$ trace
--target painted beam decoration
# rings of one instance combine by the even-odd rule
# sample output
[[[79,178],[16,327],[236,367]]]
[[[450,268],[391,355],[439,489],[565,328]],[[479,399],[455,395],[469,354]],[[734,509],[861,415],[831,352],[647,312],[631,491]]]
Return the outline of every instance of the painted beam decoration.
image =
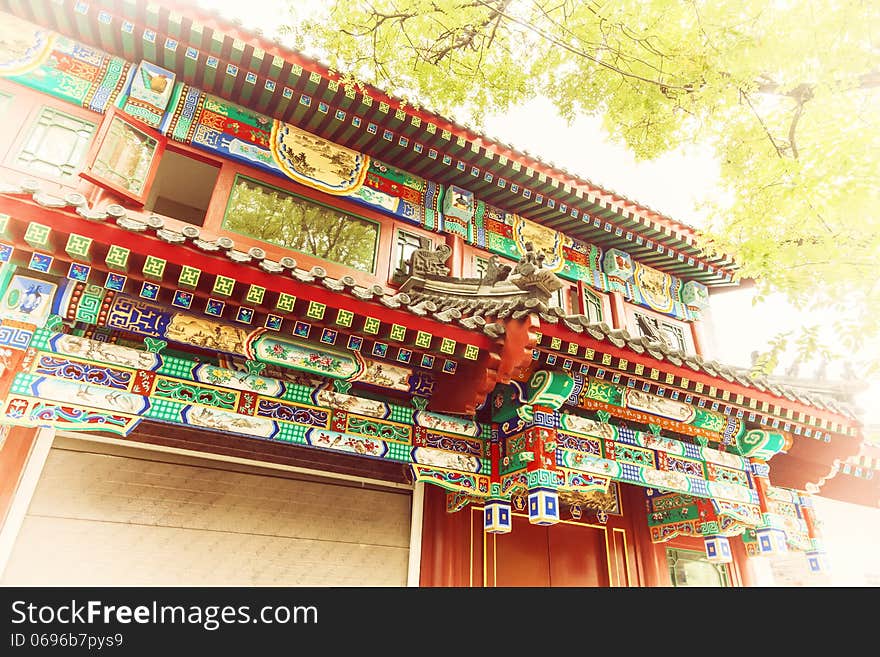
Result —
[[[104,112],[111,106],[129,83],[133,67],[129,62],[35,25],[9,14],[4,14],[0,29],[0,77],[4,77],[44,93],[95,111]]]
[[[101,326],[122,330],[152,339],[161,339],[181,344],[243,357],[264,363],[351,382],[360,382],[391,389],[412,392],[415,385],[423,385],[426,372],[415,377],[411,368],[363,356],[358,351],[335,348],[327,345],[316,346],[308,341],[278,334],[263,327],[250,329],[188,313],[176,311],[166,306],[121,294],[112,297],[102,321],[93,320]],[[74,300],[71,295],[69,303],[61,303],[66,315],[72,314],[66,310]],[[78,316],[85,294],[76,299]]]
[[[574,385],[567,404],[588,410],[602,410],[616,416],[641,422],[654,424],[701,438],[708,439],[737,448],[737,444],[745,431],[745,423],[737,418],[730,418],[719,412],[649,393],[636,387],[632,387],[578,374],[571,374]]]
[[[144,60],[136,65],[11,16],[0,29],[4,37],[0,51],[0,75],[101,113],[115,106],[173,139],[284,177],[320,191],[344,197],[430,230],[459,235],[468,243],[516,261],[527,253],[529,243],[546,254],[544,267],[570,281],[582,281],[602,291],[620,291],[633,302],[683,320],[696,320],[707,299],[706,288],[695,282],[688,283],[633,261],[623,251],[611,250],[603,257],[601,249],[519,216],[488,205],[467,190],[453,185],[444,187],[307,132],[294,125],[271,118],[178,81],[174,73]],[[619,258],[629,259],[630,274],[624,277],[620,268],[607,264]]]
[[[412,464],[421,475],[448,488],[488,493],[487,444],[490,428],[471,420],[342,393],[329,380],[310,386],[242,372],[182,358],[38,328],[19,373],[15,375],[8,397],[3,403],[2,420],[4,424],[53,427],[71,431],[97,431],[126,436],[144,419],[217,431]]]
[[[546,503],[553,493],[567,497],[606,491],[612,482],[633,484],[647,489],[671,492],[714,506],[717,519],[704,531],[741,533],[743,526],[759,526],[762,520],[759,496],[751,476],[749,460],[737,454],[662,436],[658,424],[655,432],[644,432],[616,426],[608,422],[610,413],[599,411],[603,419],[597,420],[563,410],[587,388],[589,381],[539,369],[526,385],[515,384],[496,390],[491,400],[498,451],[489,453],[493,460],[493,478],[490,511],[486,511],[487,531],[504,532],[497,520],[506,503],[517,495],[528,493],[530,518],[537,515],[531,507]],[[535,522],[542,524],[554,519],[546,513]],[[628,390],[624,388],[616,402],[625,403]],[[681,531],[698,532],[695,525]],[[680,414],[680,408],[668,412]],[[639,404],[647,403],[639,397]]]
[[[168,137],[267,171],[329,194],[341,196],[429,229],[436,229],[438,225],[440,190],[438,185],[307,132],[293,125],[273,119],[178,82],[172,95],[169,109],[160,129]]]

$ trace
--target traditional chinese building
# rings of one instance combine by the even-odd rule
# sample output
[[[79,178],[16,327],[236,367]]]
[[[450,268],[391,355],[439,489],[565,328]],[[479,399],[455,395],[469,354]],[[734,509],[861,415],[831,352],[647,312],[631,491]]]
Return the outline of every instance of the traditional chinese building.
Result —
[[[1,0],[0,49],[0,419],[4,433],[0,462],[0,582],[15,584],[529,585],[639,586],[760,584],[752,565],[766,554],[797,552],[814,572],[826,567],[810,496],[836,486],[841,463],[862,457],[862,427],[851,406],[831,396],[748,376],[705,353],[710,296],[735,284],[736,262],[700,251],[694,229],[580,177],[374,88],[354,89],[320,63],[184,4],[117,0]],[[877,480],[863,477],[854,494],[860,504],[877,507]]]

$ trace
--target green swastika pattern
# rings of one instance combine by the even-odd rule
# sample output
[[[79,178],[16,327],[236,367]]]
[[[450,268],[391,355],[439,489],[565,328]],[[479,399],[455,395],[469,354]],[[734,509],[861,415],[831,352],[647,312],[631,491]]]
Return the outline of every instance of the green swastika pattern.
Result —
[[[311,318],[321,320],[319,319],[323,319],[326,308],[327,305],[313,301],[309,303],[308,309],[306,315]]]
[[[472,360],[476,360],[479,355],[479,348],[473,345],[466,345],[465,349],[464,354],[465,359]]]
[[[197,287],[201,273],[201,270],[188,266],[183,266],[178,279],[178,286],[188,289],[193,289]]]
[[[192,371],[195,364],[192,361],[174,356],[164,355],[161,358],[161,363],[156,372],[163,375],[190,380],[195,380]]]
[[[414,409],[396,405],[390,405],[390,419],[393,421],[408,424],[413,424],[413,413]]]
[[[296,296],[287,294],[285,293],[281,293],[276,303],[276,308],[283,311],[288,312],[292,312],[296,301]]]
[[[127,271],[127,264],[130,253],[129,249],[116,245],[111,245],[105,258],[105,262],[110,269],[118,271]]]
[[[412,446],[398,443],[386,443],[388,447],[388,452],[385,457],[386,459],[404,462],[411,462],[410,451]]]
[[[231,278],[219,275],[217,274],[212,291],[216,295],[228,297],[232,295],[236,281]]]
[[[155,281],[161,281],[164,274],[164,271],[167,263],[166,260],[150,255],[148,255],[145,260],[142,270],[145,278]]]
[[[285,391],[281,398],[285,400],[312,405],[312,402],[310,397],[312,389],[308,387],[288,382],[285,382]]]
[[[400,341],[404,341],[406,336],[406,329],[403,325],[393,324],[389,336],[391,340]]]
[[[10,218],[10,215],[3,213],[5,214],[0,214],[0,234],[4,237],[8,238],[9,236],[7,231]]]
[[[171,401],[159,398],[152,398],[150,406],[144,414],[148,418],[180,424],[182,424],[181,411],[185,408],[186,404]]]
[[[430,348],[432,339],[432,334],[427,332],[422,331],[418,331],[416,340],[414,344],[418,347],[427,349]]]
[[[441,353],[448,354],[454,354],[456,346],[456,341],[449,338],[443,338],[441,344],[440,349]]]
[[[345,327],[351,327],[354,317],[354,313],[348,310],[340,309],[337,314],[336,324]]]
[[[373,334],[377,334],[379,330],[381,323],[379,319],[371,317],[367,317],[364,322],[363,331],[365,333]]]
[[[250,285],[245,299],[250,303],[257,305],[261,304],[263,301],[266,289],[263,287],[251,284],[253,285]]]
[[[47,248],[51,232],[51,227],[35,222],[29,222],[28,226],[25,233],[24,240],[31,246],[36,248],[40,247]]]
[[[90,248],[92,243],[92,239],[87,237],[72,233],[69,235],[65,250],[73,258],[83,260],[88,260]]]

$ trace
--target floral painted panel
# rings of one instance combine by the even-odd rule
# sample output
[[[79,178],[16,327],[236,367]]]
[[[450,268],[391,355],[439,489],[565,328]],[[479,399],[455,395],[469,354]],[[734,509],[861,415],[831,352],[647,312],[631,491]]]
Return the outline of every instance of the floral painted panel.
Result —
[[[384,457],[388,452],[388,446],[384,441],[368,437],[356,436],[325,430],[310,429],[306,434],[306,440],[311,446],[375,457]]]
[[[260,336],[253,344],[251,348],[253,355],[260,360],[333,378],[350,379],[363,372],[363,366],[352,353],[335,352],[328,350],[318,350],[307,344],[284,340],[271,336]]]
[[[468,436],[476,437],[481,434],[481,427],[476,421],[465,418],[461,418],[435,413],[428,411],[417,411],[414,417],[416,422],[421,426],[432,429]]]

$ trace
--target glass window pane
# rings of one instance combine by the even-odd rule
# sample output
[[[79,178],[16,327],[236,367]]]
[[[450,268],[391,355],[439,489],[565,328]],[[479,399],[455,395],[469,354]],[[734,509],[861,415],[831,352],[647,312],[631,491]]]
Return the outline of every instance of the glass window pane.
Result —
[[[681,328],[677,326],[661,322],[660,327],[662,333],[668,345],[673,348],[678,349],[683,352],[687,352],[687,348]]]
[[[683,586],[704,587],[724,587],[729,586],[727,565],[721,564],[714,564],[709,562],[704,553],[695,551],[671,548],[667,548],[667,556],[670,578],[673,586],[679,587]]]
[[[373,272],[379,224],[359,218],[256,181],[239,176],[234,182],[223,223],[225,229],[363,271]]]
[[[97,124],[62,113],[51,107],[44,107],[40,112],[17,156],[15,162],[16,166],[36,173],[59,178],[72,178],[79,172]]]
[[[90,173],[112,185],[136,195],[142,194],[158,144],[157,140],[118,117],[113,117],[105,138],[101,144]]]

